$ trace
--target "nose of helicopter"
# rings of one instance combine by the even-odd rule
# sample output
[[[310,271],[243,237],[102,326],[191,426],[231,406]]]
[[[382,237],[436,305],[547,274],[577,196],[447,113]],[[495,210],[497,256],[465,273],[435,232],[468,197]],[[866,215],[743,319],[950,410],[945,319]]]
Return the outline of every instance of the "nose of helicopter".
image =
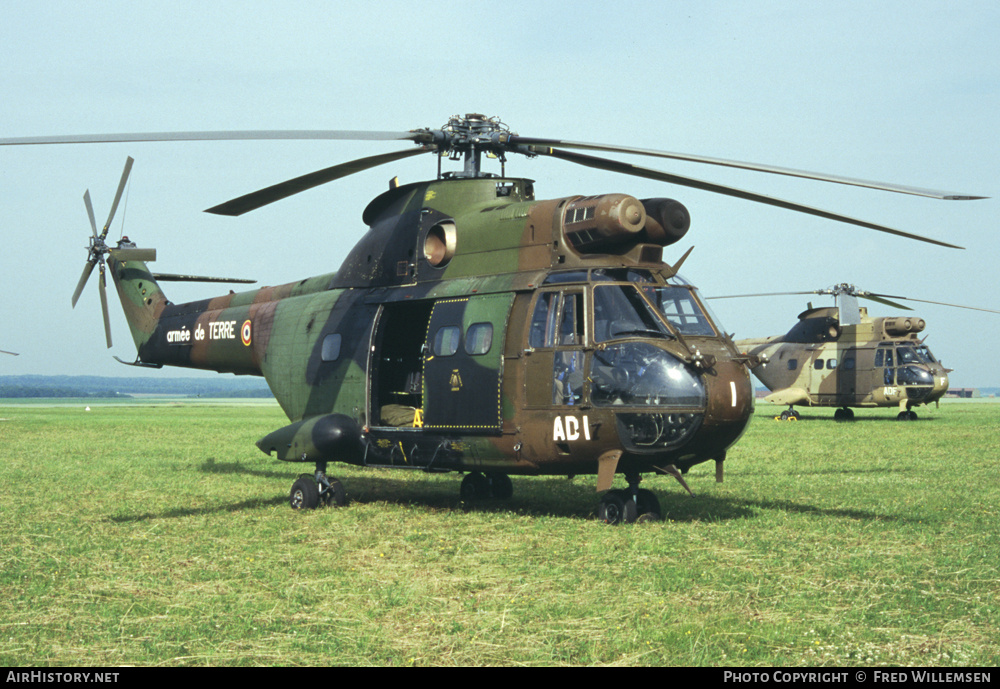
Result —
[[[704,374],[708,400],[704,426],[720,442],[720,450],[724,450],[734,443],[744,432],[754,411],[754,394],[749,371],[744,365],[735,361],[721,361],[716,363],[712,369]]]
[[[942,367],[935,367],[931,369],[934,382],[929,398],[931,401],[939,399],[946,393],[949,387],[949,379],[947,374],[947,370]]]

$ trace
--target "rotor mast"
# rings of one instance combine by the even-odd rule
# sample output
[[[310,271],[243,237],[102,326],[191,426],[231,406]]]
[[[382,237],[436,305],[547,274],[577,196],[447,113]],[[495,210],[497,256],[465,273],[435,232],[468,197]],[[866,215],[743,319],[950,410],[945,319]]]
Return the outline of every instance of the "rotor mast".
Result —
[[[479,114],[467,114],[463,117],[453,115],[445,126],[438,130],[416,130],[414,139],[417,143],[430,144],[437,148],[439,155],[447,154],[449,159],[455,161],[464,160],[463,170],[459,172],[442,173],[438,166],[438,178],[448,177],[457,178],[480,178],[496,176],[482,171],[482,156],[484,152],[489,157],[495,157],[500,161],[502,168],[501,176],[506,162],[506,151],[515,149],[519,152],[531,156],[535,155],[527,147],[511,144],[511,133],[508,126],[495,117],[489,117]]]

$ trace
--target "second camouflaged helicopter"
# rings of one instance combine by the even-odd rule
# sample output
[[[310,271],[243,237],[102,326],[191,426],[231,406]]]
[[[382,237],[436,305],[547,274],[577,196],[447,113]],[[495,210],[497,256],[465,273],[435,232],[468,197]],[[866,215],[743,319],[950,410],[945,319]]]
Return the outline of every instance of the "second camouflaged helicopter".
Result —
[[[670,199],[639,199],[621,194],[536,200],[533,181],[482,172],[483,153],[505,162],[507,153],[549,156],[595,168],[712,191],[945,246],[952,245],[791,202],[569,150],[584,149],[673,158],[941,198],[972,197],[676,153],[517,136],[495,118],[471,115],[452,118],[444,128],[393,132],[209,132],[48,137],[0,140],[0,144],[29,144],[238,139],[346,139],[411,141],[418,147],[355,160],[284,182],[208,210],[234,216],[346,175],[424,152],[438,155],[438,179],[390,188],[371,202],[362,216],[369,229],[335,273],[180,305],[169,302],[145,262],[154,256],[124,239],[111,247],[105,241],[118,199],[101,234],[94,225],[89,257],[77,293],[97,265],[106,326],[105,269],[115,282],[138,352],[137,365],[186,367],[263,376],[292,423],[263,437],[257,446],[282,460],[314,464],[315,472],[294,482],[289,497],[293,509],[344,503],[344,487],[326,474],[329,461],[367,466],[467,472],[460,491],[467,498],[511,495],[510,475],[597,475],[598,517],[610,523],[656,518],[660,510],[655,494],[639,488],[642,473],[680,474],[697,463],[715,459],[719,481],[727,449],[743,434],[754,408],[749,368],[758,362],[742,354],[704,309],[696,288],[676,276],[687,254],[672,266],[662,260],[663,248],[677,242],[688,229],[689,217],[683,205]],[[443,156],[465,161],[462,171],[441,173]],[[613,477],[621,473],[629,487],[612,491]]]
[[[831,288],[813,291],[719,296],[710,299],[814,294],[834,296],[836,303],[834,307],[809,308],[798,316],[799,322],[784,335],[736,341],[737,347],[758,361],[751,371],[772,391],[764,400],[789,406],[777,417],[781,420],[798,420],[800,416],[794,405],[838,407],[833,417],[839,421],[854,419],[853,407],[898,407],[897,420],[917,420],[913,407],[938,402],[948,389],[948,370],[936,359],[920,335],[926,326],[925,320],[917,317],[870,317],[866,308],[858,306],[858,299],[865,299],[907,311],[912,310],[898,301],[912,301],[996,313],[1000,311],[870,292],[842,283]]]

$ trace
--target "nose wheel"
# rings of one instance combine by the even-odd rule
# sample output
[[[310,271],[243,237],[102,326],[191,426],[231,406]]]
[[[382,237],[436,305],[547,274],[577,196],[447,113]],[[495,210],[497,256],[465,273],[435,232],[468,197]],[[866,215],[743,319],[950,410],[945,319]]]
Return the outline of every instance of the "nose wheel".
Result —
[[[314,475],[303,474],[293,483],[289,496],[289,503],[291,508],[297,510],[315,509],[321,504],[325,506],[337,507],[347,505],[347,496],[342,484],[338,479],[330,479],[325,474],[326,463],[318,463]]]
[[[662,520],[660,504],[655,494],[648,490],[638,488],[641,477],[637,474],[627,474],[626,478],[629,483],[628,489],[620,489],[610,490],[601,497],[597,510],[597,518],[607,524],[658,521]]]

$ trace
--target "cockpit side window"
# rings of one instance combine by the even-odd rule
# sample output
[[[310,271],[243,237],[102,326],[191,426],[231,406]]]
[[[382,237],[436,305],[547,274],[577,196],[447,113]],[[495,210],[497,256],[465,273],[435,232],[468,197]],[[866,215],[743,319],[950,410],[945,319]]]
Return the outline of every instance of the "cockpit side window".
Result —
[[[660,312],[677,331],[683,335],[706,336],[714,336],[715,332],[703,310],[695,299],[691,290],[685,287],[673,286],[656,286],[651,285],[641,287],[644,293]]]
[[[917,347],[917,353],[925,363],[933,364],[938,362],[925,344]]]
[[[551,347],[555,345],[556,333],[557,299],[560,292],[544,292],[539,294],[531,322],[529,338],[529,347]]]
[[[566,345],[583,345],[584,328],[583,295],[582,291],[574,293],[564,293],[562,301],[562,309],[560,317],[559,338],[559,344]]]

